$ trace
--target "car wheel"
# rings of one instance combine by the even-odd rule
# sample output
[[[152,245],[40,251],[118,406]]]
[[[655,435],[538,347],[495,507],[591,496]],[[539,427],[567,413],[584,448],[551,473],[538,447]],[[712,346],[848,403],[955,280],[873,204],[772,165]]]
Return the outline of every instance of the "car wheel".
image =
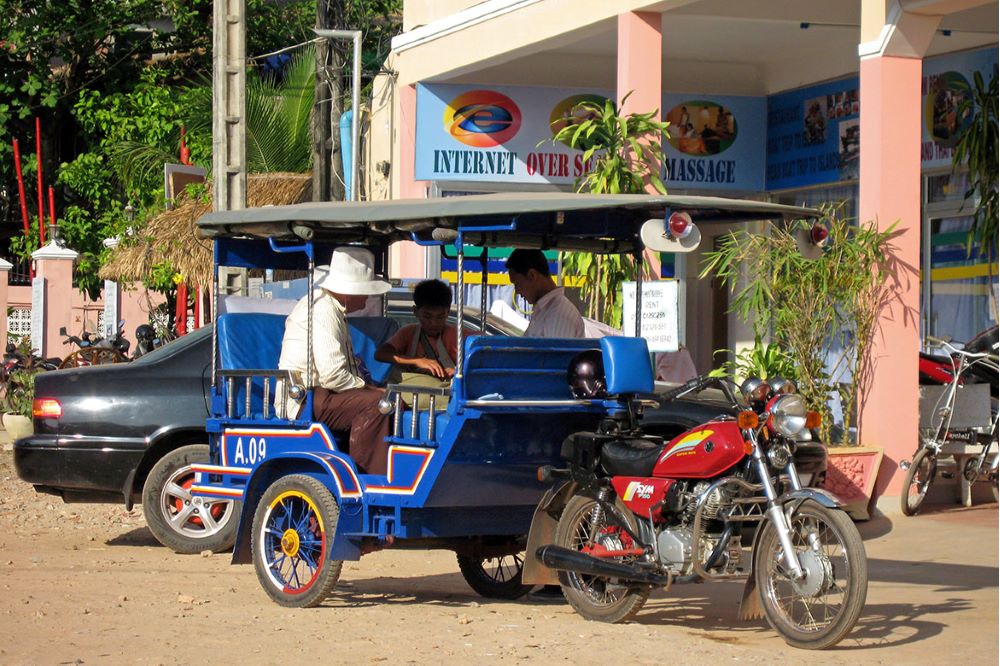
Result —
[[[190,489],[196,479],[191,465],[209,462],[209,449],[205,444],[182,446],[168,453],[155,464],[147,477],[142,494],[142,504],[147,525],[154,536],[161,544],[180,554],[192,554],[204,551],[221,552],[233,549],[241,503],[230,500],[215,500],[191,497]]]

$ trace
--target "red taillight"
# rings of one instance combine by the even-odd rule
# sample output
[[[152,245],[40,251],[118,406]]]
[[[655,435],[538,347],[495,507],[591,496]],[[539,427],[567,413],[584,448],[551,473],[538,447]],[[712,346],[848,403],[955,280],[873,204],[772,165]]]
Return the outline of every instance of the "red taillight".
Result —
[[[32,406],[32,416],[35,418],[52,418],[56,419],[60,418],[62,412],[60,403],[57,400],[49,398],[34,398]]]

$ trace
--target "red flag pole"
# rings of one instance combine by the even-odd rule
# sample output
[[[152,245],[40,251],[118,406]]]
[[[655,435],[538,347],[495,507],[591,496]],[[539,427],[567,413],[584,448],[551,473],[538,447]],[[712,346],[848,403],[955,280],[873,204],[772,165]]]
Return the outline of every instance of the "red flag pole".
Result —
[[[28,236],[30,232],[30,226],[26,203],[24,183],[21,164],[21,160],[18,139],[13,139],[13,147],[16,175],[18,183],[19,196],[25,235]]]
[[[44,245],[44,194],[42,164],[41,141],[41,132],[40,117],[35,117],[36,141],[37,175],[38,201],[38,210],[39,232],[40,246]]]
[[[54,191],[51,185],[48,189],[49,199],[50,222],[54,230],[57,223],[54,201]],[[41,240],[44,245],[45,239],[44,226],[41,235]]]
[[[25,235],[26,239],[30,236],[30,226],[27,209],[23,176],[18,141],[14,138],[13,145],[16,175],[18,182],[19,195]],[[29,269],[29,277],[32,281],[34,277],[34,268],[32,263]]]

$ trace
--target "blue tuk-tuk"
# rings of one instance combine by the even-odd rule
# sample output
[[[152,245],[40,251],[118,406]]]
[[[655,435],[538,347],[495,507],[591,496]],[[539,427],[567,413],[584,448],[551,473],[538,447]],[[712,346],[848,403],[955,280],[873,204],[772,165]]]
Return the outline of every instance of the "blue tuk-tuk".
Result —
[[[521,582],[522,553],[535,509],[548,486],[538,478],[538,468],[560,462],[560,446],[571,433],[595,430],[600,419],[629,407],[615,398],[575,399],[566,381],[571,360],[585,350],[600,350],[599,340],[466,336],[458,326],[458,357],[450,389],[388,385],[380,407],[393,416],[387,475],[361,474],[344,447],[345,435],[312,420],[312,387],[295,385],[290,374],[277,368],[286,317],[279,314],[246,312],[222,314],[214,323],[212,413],[207,425],[212,464],[196,466],[195,502],[225,498],[243,502],[233,563],[254,563],[259,580],[271,598],[283,606],[306,607],[320,603],[336,585],[342,563],[379,547],[451,549],[457,553],[461,572],[474,589],[487,597],[515,598],[528,590]],[[387,273],[389,245],[401,241],[455,247],[458,267],[457,312],[464,312],[465,247],[519,247],[638,255],[645,249],[681,252],[697,247],[697,236],[672,234],[667,220],[677,212],[693,223],[811,217],[815,211],[766,203],[715,198],[632,195],[528,194],[521,193],[403,201],[300,204],[206,214],[197,224],[201,232],[215,241],[216,275],[220,266],[306,271],[308,293],[313,293],[313,268],[328,262],[334,247],[360,244],[375,252],[378,272]],[[352,321],[353,347],[379,382],[390,370],[371,356],[396,323],[377,315]],[[303,404],[297,419],[283,413],[289,395]]]

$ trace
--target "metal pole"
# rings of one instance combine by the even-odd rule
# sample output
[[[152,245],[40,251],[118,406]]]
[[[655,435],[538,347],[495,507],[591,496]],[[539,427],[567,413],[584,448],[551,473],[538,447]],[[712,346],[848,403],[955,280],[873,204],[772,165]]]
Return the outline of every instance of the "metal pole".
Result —
[[[486,316],[487,300],[488,278],[488,248],[484,245],[480,256],[481,272],[480,314],[481,321],[480,324],[480,332],[485,335],[486,331]]]
[[[637,269],[636,286],[635,311],[635,337],[641,337],[642,290],[643,278],[642,274],[643,258],[642,249],[638,249],[634,255]]]
[[[457,340],[457,356],[455,368],[455,378],[461,380],[463,373],[463,366],[464,348],[463,349],[464,310],[464,242],[463,233],[459,232],[456,242],[457,256],[457,291],[456,296],[457,318],[456,336]]]
[[[240,210],[246,206],[246,147],[245,90],[246,68],[245,37],[245,0],[214,0],[213,25],[213,196],[215,211]]]
[[[348,200],[357,202],[359,189],[359,132],[361,61],[361,49],[362,31],[314,29],[316,35],[323,38],[330,39],[353,40],[352,87],[352,120],[351,187],[348,193]]]

